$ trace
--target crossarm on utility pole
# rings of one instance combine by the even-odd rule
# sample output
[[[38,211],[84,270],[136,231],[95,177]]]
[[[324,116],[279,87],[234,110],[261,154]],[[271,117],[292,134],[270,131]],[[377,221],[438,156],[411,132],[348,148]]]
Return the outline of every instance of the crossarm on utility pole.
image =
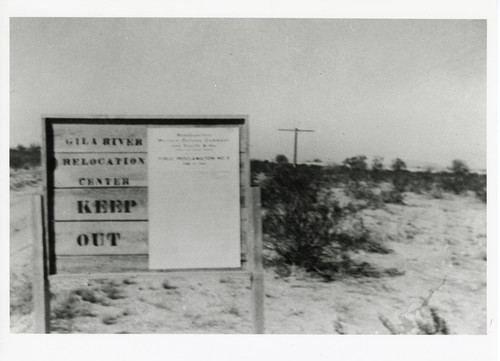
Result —
[[[298,132],[314,132],[314,130],[310,130],[294,128],[295,129],[277,129],[280,131],[293,131],[295,132],[294,139],[294,166],[298,165],[297,164],[297,148],[298,138],[297,136]]]

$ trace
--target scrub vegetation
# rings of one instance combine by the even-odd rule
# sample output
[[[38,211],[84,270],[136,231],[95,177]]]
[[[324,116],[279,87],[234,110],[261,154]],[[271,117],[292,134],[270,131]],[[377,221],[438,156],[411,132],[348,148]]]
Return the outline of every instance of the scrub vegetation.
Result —
[[[252,174],[254,183],[262,188],[263,222],[263,230],[268,258],[267,264],[276,266],[280,273],[286,273],[286,267],[297,266],[328,281],[347,276],[379,277],[385,275],[401,275],[405,272],[393,269],[377,269],[365,261],[355,261],[351,255],[360,251],[388,254],[392,250],[382,243],[377,234],[364,225],[361,213],[364,209],[384,209],[386,204],[404,205],[405,193],[410,192],[429,195],[435,198],[442,198],[446,192],[458,195],[473,192],[481,201],[486,202],[486,176],[472,173],[463,161],[454,160],[450,172],[434,173],[428,172],[408,172],[404,161],[398,158],[393,160],[391,170],[385,170],[380,157],[375,157],[370,170],[364,155],[347,158],[340,166],[294,165],[288,163],[285,156],[278,155],[275,162],[259,161],[252,161]]]
[[[486,175],[473,173],[463,161],[454,160],[447,172],[409,171],[402,159],[394,159],[386,169],[382,158],[377,157],[370,161],[363,155],[348,158],[339,165],[292,165],[285,156],[277,156],[274,162],[253,160],[251,164],[252,185],[261,187],[266,287],[266,333],[355,333],[424,334],[485,333],[486,271]],[[51,286],[51,325],[53,332],[68,333],[175,333],[250,333],[249,288],[248,280],[225,277],[218,279],[166,279],[152,280],[134,277],[121,280],[100,280],[66,284],[54,282]],[[11,331],[31,332],[32,297],[29,265],[30,247],[11,254]],[[11,194],[40,187],[40,146],[20,146],[11,150]],[[11,199],[11,247],[24,243],[27,236],[22,227],[30,210],[29,203]],[[439,290],[432,288],[441,283]]]

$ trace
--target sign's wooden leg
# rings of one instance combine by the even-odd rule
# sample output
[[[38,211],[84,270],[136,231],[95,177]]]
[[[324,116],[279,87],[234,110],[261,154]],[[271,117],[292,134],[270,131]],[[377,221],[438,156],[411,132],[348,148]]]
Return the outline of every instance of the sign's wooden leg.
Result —
[[[252,304],[252,315],[253,333],[260,334],[264,334],[264,277],[262,257],[262,229],[261,206],[261,197],[260,188],[256,187],[252,187],[252,209],[253,241],[250,245],[253,249],[251,253],[252,257],[251,264],[252,269],[251,278]]]
[[[32,221],[33,275],[32,279],[33,293],[34,319],[34,333],[50,333],[50,289],[48,277],[47,260],[47,254],[44,245],[43,216],[43,197],[40,195],[34,195],[32,202]]]

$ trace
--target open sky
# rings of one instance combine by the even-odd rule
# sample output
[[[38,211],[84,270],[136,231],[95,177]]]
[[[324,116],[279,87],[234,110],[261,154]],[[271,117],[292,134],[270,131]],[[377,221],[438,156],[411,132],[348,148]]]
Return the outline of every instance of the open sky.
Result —
[[[347,157],[363,154],[371,158],[376,155],[384,157],[386,166],[396,157],[449,166],[454,158],[462,159],[473,169],[486,169],[486,22],[481,20],[385,20],[329,19],[260,19],[12,18],[10,26],[10,145],[41,143],[41,116],[51,114],[92,115],[249,115],[252,158],[271,159],[280,154],[293,158],[293,132],[279,132],[278,128],[299,128],[316,130],[299,135],[299,161],[318,159],[339,162]]]

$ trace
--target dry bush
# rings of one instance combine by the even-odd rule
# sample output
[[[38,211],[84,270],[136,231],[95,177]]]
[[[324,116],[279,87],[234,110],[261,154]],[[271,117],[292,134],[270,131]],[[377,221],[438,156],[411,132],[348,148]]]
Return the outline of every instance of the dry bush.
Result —
[[[385,205],[383,199],[380,194],[374,193],[374,186],[364,182],[351,181],[347,184],[346,189],[346,194],[357,200],[362,201],[361,205],[358,201],[357,205],[358,209],[365,208],[369,208],[374,209],[381,208]]]
[[[430,310],[431,320],[427,321],[423,321],[417,320],[417,325],[419,330],[419,334],[426,335],[431,335],[440,334],[445,335],[449,334],[449,330],[446,322],[443,318],[439,316],[437,310],[431,307]]]
[[[333,280],[343,275],[366,276],[381,276],[385,273],[374,268],[366,262],[359,263],[350,258],[350,253],[362,250],[384,253],[389,252],[374,240],[362,223],[353,223],[351,227],[344,227],[346,219],[353,216],[357,210],[352,207],[341,207],[322,179],[306,168],[296,168],[285,165],[279,165],[263,185],[262,193],[264,209],[263,227],[265,246],[272,251],[271,262],[280,274],[287,274],[291,266],[297,266],[309,272],[320,276],[327,280]]]
[[[404,204],[404,194],[400,191],[396,189],[392,189],[394,190],[386,191],[382,191],[381,194],[382,201],[385,203],[392,204]]]
[[[41,146],[33,144],[27,148],[21,145],[16,148],[10,148],[10,168],[17,169],[23,168],[27,169],[32,167],[39,166],[41,161]]]
[[[95,304],[101,302],[101,298],[98,296],[94,290],[84,287],[83,287],[72,290],[72,293],[79,296],[84,301]]]
[[[164,280],[162,283],[162,287],[165,289],[170,290],[177,289],[177,286],[172,285],[168,280]]]
[[[107,325],[111,325],[116,323],[118,321],[119,317],[120,316],[114,315],[105,315],[101,320],[103,324]]]
[[[72,333],[74,326],[74,319],[78,317],[96,317],[96,314],[91,309],[90,305],[82,300],[80,296],[76,294],[73,290],[63,297],[61,301],[56,300],[54,301],[55,305],[51,307],[51,332]]]
[[[128,285],[132,285],[137,283],[137,281],[132,278],[125,278],[122,282],[123,284]]]
[[[435,335],[439,334],[444,335],[448,335],[450,332],[446,322],[438,313],[437,309],[430,307],[417,310],[420,318],[414,317],[408,320],[410,324],[405,326],[401,325],[395,325],[383,315],[379,315],[378,317],[384,327],[393,335],[411,333],[411,334],[426,335]]]
[[[123,291],[122,285],[121,285],[114,281],[107,281],[100,286],[100,291],[105,294],[106,297],[113,300],[121,299],[125,298]]]

